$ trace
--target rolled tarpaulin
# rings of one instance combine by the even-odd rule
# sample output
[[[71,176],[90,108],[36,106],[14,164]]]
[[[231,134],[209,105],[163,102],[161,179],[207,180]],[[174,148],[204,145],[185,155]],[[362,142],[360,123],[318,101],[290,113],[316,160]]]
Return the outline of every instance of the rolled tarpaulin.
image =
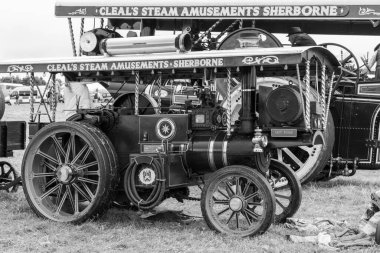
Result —
[[[144,37],[124,38],[112,38],[104,39],[100,41],[100,50],[102,54],[113,55],[140,54],[158,53],[169,52],[174,52],[178,51],[185,52],[190,51],[192,46],[192,42],[190,34],[184,33],[184,34],[168,36],[148,36]]]

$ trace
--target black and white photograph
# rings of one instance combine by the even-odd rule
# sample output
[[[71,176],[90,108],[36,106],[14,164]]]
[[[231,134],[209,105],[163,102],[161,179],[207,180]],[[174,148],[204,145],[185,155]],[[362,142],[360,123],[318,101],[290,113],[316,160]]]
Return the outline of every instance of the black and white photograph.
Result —
[[[380,253],[380,2],[376,0],[283,0],[195,1],[173,0],[13,0],[0,3],[0,192],[0,252],[246,252],[269,253],[340,252]]]

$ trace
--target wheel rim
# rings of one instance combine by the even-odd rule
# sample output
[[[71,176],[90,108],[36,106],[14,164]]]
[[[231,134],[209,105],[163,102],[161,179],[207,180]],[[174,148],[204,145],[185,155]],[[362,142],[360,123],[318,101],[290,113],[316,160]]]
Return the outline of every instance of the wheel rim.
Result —
[[[211,214],[210,216],[218,226],[222,232],[238,235],[246,235],[251,234],[250,231],[253,231],[260,227],[267,211],[266,206],[266,201],[263,197],[262,190],[258,188],[253,181],[243,176],[234,175],[221,178],[214,183],[211,187],[211,194],[207,203],[209,204]]]
[[[271,170],[270,180],[270,184],[272,185],[274,192],[276,204],[276,216],[278,216],[282,214],[283,213],[287,212],[291,204],[292,196],[292,190],[290,186],[289,187],[289,182],[283,174],[279,171],[275,170]]]
[[[87,211],[94,203],[100,181],[100,174],[98,161],[98,157],[91,146],[89,141],[80,132],[66,131],[60,131],[58,130],[42,139],[36,147],[28,152],[25,167],[26,178],[25,182],[27,189],[35,208],[42,214],[52,220],[68,222],[75,219],[87,213]]]
[[[339,61],[341,65],[342,72],[334,77],[334,92],[341,81],[344,84],[348,84],[350,83],[356,85],[358,84],[360,77],[360,66],[358,61],[356,57],[351,50],[344,46],[336,43],[325,43],[318,45],[327,48],[331,52],[336,55],[341,55],[341,59]]]
[[[289,165],[295,172],[298,177],[301,181],[310,173],[311,169],[317,162],[320,155],[322,151],[323,145],[321,144],[319,145],[315,145],[311,147],[303,146],[294,147],[288,148],[276,149],[277,153],[273,154],[273,158],[282,162]]]

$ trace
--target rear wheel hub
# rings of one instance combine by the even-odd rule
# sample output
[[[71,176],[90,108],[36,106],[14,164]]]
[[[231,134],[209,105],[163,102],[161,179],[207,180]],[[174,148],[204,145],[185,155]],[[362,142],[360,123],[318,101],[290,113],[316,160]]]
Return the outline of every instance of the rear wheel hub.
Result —
[[[59,182],[66,184],[70,182],[74,175],[74,170],[68,165],[63,165],[57,169],[57,171],[56,175]]]

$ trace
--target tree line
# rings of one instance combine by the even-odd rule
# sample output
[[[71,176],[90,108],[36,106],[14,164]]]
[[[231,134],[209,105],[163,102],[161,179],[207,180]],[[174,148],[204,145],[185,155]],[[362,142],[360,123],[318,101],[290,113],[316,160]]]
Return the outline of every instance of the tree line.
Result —
[[[0,83],[13,83],[22,84],[26,86],[29,86],[30,84],[30,77],[28,76],[24,76],[26,77],[21,78],[18,76],[8,76],[6,77],[1,77],[0,79]],[[41,77],[35,77],[35,84],[38,85],[46,85],[46,81]]]

